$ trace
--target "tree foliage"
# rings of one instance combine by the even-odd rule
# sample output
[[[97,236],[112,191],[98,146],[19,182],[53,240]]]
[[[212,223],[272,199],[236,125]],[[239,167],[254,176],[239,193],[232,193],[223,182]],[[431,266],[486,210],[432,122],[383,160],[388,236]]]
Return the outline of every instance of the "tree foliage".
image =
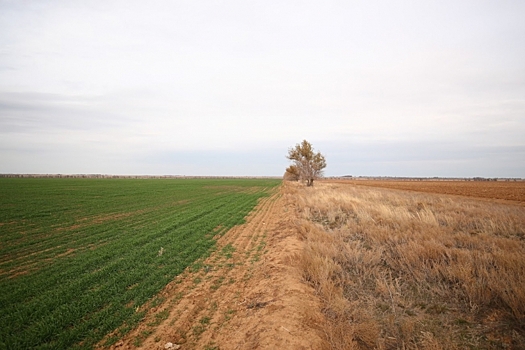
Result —
[[[293,162],[293,165],[287,168],[285,176],[292,178],[295,176],[298,180],[306,181],[307,186],[312,186],[315,179],[322,177],[324,168],[326,167],[326,161],[324,156],[319,151],[316,154],[311,144],[307,141],[303,139],[302,143],[298,144],[293,148],[290,148],[288,152],[287,158]]]
[[[289,165],[291,166],[287,167],[284,175],[284,180],[291,181],[298,181],[300,178],[300,176],[298,168],[294,165]]]

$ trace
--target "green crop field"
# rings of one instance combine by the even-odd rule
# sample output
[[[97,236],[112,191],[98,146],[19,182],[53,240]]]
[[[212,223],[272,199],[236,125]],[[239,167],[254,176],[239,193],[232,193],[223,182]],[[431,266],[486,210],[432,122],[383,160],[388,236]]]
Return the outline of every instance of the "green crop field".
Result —
[[[170,281],[197,260],[206,256],[213,250],[215,243],[213,237],[244,221],[245,216],[254,208],[259,198],[269,195],[281,181],[277,180],[251,179],[104,179],[0,178],[0,349],[46,349],[91,348],[109,333],[116,330],[117,337],[132,328],[144,315],[140,307],[150,300]]]

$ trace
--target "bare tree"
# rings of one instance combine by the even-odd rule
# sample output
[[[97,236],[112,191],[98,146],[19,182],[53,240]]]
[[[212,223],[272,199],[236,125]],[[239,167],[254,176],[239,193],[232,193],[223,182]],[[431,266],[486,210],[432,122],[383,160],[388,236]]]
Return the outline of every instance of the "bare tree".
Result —
[[[287,158],[295,163],[287,169],[287,173],[296,174],[300,180],[306,181],[307,186],[313,186],[314,179],[317,179],[323,175],[323,170],[326,166],[326,161],[324,156],[319,152],[315,153],[311,144],[303,139],[302,143],[298,144],[293,148],[289,149]]]

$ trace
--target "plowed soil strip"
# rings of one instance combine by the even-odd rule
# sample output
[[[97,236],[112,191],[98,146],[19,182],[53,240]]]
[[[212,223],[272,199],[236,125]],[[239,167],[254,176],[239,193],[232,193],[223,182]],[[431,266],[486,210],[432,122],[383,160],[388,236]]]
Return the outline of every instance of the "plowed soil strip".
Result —
[[[415,191],[422,192],[472,197],[505,203],[511,203],[521,205],[525,205],[525,181],[428,181],[406,181],[384,180],[326,180],[332,183],[341,183],[365,186]]]
[[[320,307],[312,289],[302,282],[299,270],[293,267],[293,258],[302,248],[293,224],[292,211],[277,190],[271,197],[264,198],[248,218],[247,222],[230,230],[217,240],[217,250],[204,261],[187,270],[163,290],[148,308],[146,317],[141,324],[113,345],[112,349],[163,349],[172,342],[174,348],[193,349],[320,349],[321,341],[318,331],[322,317],[317,311]]]

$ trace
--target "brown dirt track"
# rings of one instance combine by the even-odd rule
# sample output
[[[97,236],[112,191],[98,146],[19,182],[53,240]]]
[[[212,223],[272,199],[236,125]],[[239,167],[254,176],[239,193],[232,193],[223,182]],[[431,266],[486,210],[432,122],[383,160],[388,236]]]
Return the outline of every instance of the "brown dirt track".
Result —
[[[525,181],[431,181],[427,180],[421,181],[374,180],[326,180],[330,182],[337,182],[356,185],[415,191],[441,194],[456,195],[496,200],[512,201],[518,204],[525,205]]]
[[[313,289],[301,281],[301,271],[294,266],[295,257],[302,249],[294,224],[292,204],[286,201],[281,188],[270,197],[263,199],[248,218],[246,224],[233,228],[218,239],[216,251],[203,262],[199,270],[194,272],[189,269],[166,287],[161,293],[156,306],[150,308],[144,321],[110,348],[115,349],[164,349],[168,341],[185,349],[317,349],[324,348],[319,331],[323,317],[320,313],[320,304],[314,295]]]

